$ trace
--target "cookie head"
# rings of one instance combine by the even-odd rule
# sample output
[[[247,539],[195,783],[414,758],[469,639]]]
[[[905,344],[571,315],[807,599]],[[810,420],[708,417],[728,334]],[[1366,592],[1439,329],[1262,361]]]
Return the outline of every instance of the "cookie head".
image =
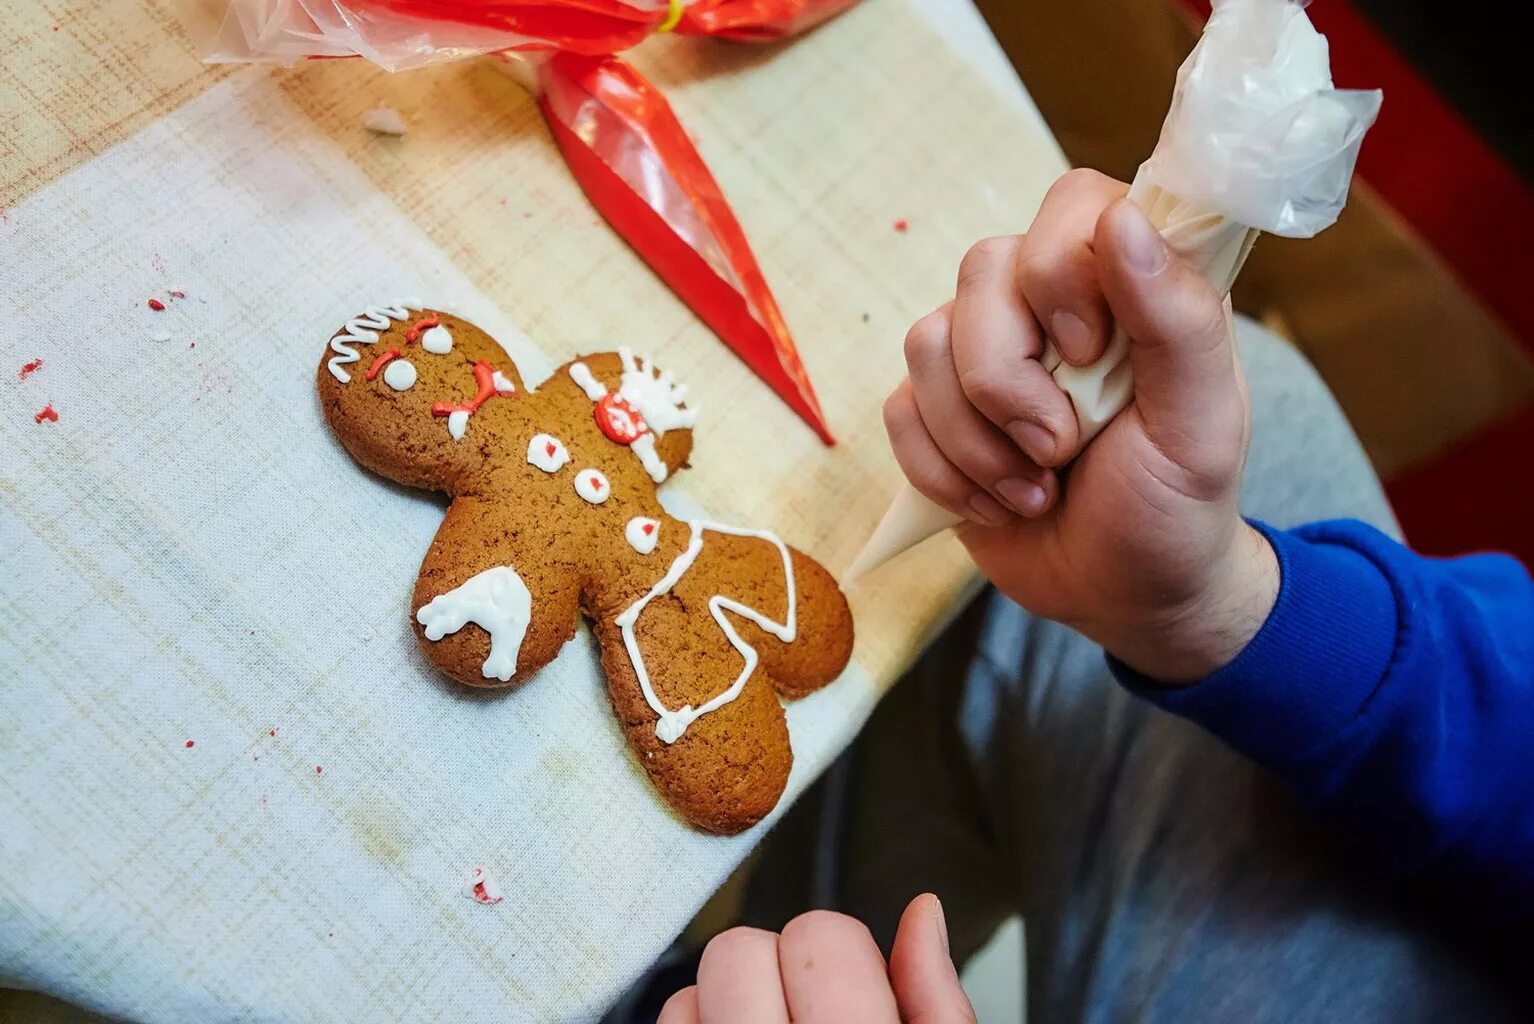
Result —
[[[412,486],[449,491],[464,469],[486,456],[480,445],[465,441],[470,421],[488,401],[522,393],[523,385],[515,367],[500,345],[471,323],[441,311],[399,305],[371,307],[349,321],[330,339],[317,372],[317,387],[327,420],[345,447],[359,462],[387,477]]]

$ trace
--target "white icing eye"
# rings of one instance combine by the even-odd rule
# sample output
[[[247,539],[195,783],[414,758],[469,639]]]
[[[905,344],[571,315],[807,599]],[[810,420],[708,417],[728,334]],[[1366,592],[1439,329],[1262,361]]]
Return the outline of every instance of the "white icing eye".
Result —
[[[388,386],[397,391],[405,391],[411,388],[417,381],[417,372],[412,363],[402,358],[395,358],[388,363],[383,372],[384,381]]]
[[[547,473],[554,473],[570,461],[571,457],[563,443],[558,439],[548,434],[538,433],[531,439],[527,453],[527,461],[539,469]]]
[[[421,335],[421,346],[426,352],[434,354],[446,354],[451,352],[453,347],[453,340],[449,331],[445,327],[437,326],[429,329]]]
[[[660,525],[657,520],[646,517],[636,517],[629,520],[625,528],[625,539],[637,552],[647,555],[655,550],[658,542]]]
[[[600,471],[593,469],[582,469],[575,475],[574,486],[579,496],[586,501],[593,504],[600,504],[606,501],[610,494],[610,490],[607,479]]]
[[[454,440],[460,440],[465,436],[470,416],[469,411],[460,409],[450,412],[448,419],[448,429]]]

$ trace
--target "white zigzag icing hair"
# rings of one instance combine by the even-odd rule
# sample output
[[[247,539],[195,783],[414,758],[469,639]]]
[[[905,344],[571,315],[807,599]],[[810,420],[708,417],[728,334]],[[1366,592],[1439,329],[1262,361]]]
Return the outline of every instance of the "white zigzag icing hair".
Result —
[[[377,342],[380,331],[387,330],[391,326],[390,319],[404,321],[409,318],[409,308],[420,308],[420,301],[411,299],[406,299],[387,306],[370,306],[361,314],[350,319],[340,331],[330,340],[329,347],[336,354],[326,363],[330,372],[341,384],[349,383],[350,375],[341,367],[358,361],[360,357],[350,344],[373,344]]]

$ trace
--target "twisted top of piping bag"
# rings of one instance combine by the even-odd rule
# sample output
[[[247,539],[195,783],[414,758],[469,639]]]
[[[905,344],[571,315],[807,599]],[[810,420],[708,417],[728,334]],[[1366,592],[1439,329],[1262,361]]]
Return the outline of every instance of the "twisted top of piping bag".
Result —
[[[1288,0],[1218,0],[1196,47],[1181,67],[1158,144],[1141,171],[1153,185],[1241,224],[1286,237],[1311,237],[1334,222],[1343,207],[1362,138],[1377,115],[1383,97],[1379,90],[1340,90],[1333,88],[1327,40],[1312,25],[1301,4]]]

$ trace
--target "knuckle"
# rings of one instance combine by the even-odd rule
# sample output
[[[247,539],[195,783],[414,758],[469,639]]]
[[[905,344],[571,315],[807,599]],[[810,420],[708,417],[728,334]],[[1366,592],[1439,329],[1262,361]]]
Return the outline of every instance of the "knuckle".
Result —
[[[1035,296],[1058,290],[1058,285],[1076,270],[1074,254],[1065,247],[1057,245],[1034,247],[1025,252],[1019,260],[1018,272],[1020,285],[1025,294]]]
[[[939,313],[935,312],[926,315],[914,323],[905,336],[903,350],[907,365],[912,368],[920,367],[940,355],[946,346],[948,331],[946,317]]]
[[[993,421],[999,416],[1014,417],[1025,413],[1027,405],[1026,400],[1017,387],[1001,375],[987,368],[977,367],[964,370],[959,377],[960,387],[973,406]]]
[[[949,478],[939,470],[924,462],[917,462],[903,468],[912,487],[923,495],[940,504],[953,504],[959,502],[964,496],[963,492],[952,487]]]
[[[1015,243],[1015,238],[1011,236],[994,236],[977,241],[967,250],[960,263],[958,276],[961,286],[990,272],[1007,258]]]
[[[898,394],[889,395],[885,400],[881,409],[882,417],[887,436],[893,441],[899,436],[904,426],[905,407]]]
[[[1062,175],[1049,189],[1046,198],[1061,198],[1102,193],[1111,189],[1116,191],[1119,183],[1114,179],[1094,169],[1088,168],[1074,168]]]
[[[1189,322],[1198,337],[1212,343],[1223,341],[1226,335],[1226,315],[1224,302],[1216,295],[1212,288],[1200,287],[1197,291],[1189,316]]]

